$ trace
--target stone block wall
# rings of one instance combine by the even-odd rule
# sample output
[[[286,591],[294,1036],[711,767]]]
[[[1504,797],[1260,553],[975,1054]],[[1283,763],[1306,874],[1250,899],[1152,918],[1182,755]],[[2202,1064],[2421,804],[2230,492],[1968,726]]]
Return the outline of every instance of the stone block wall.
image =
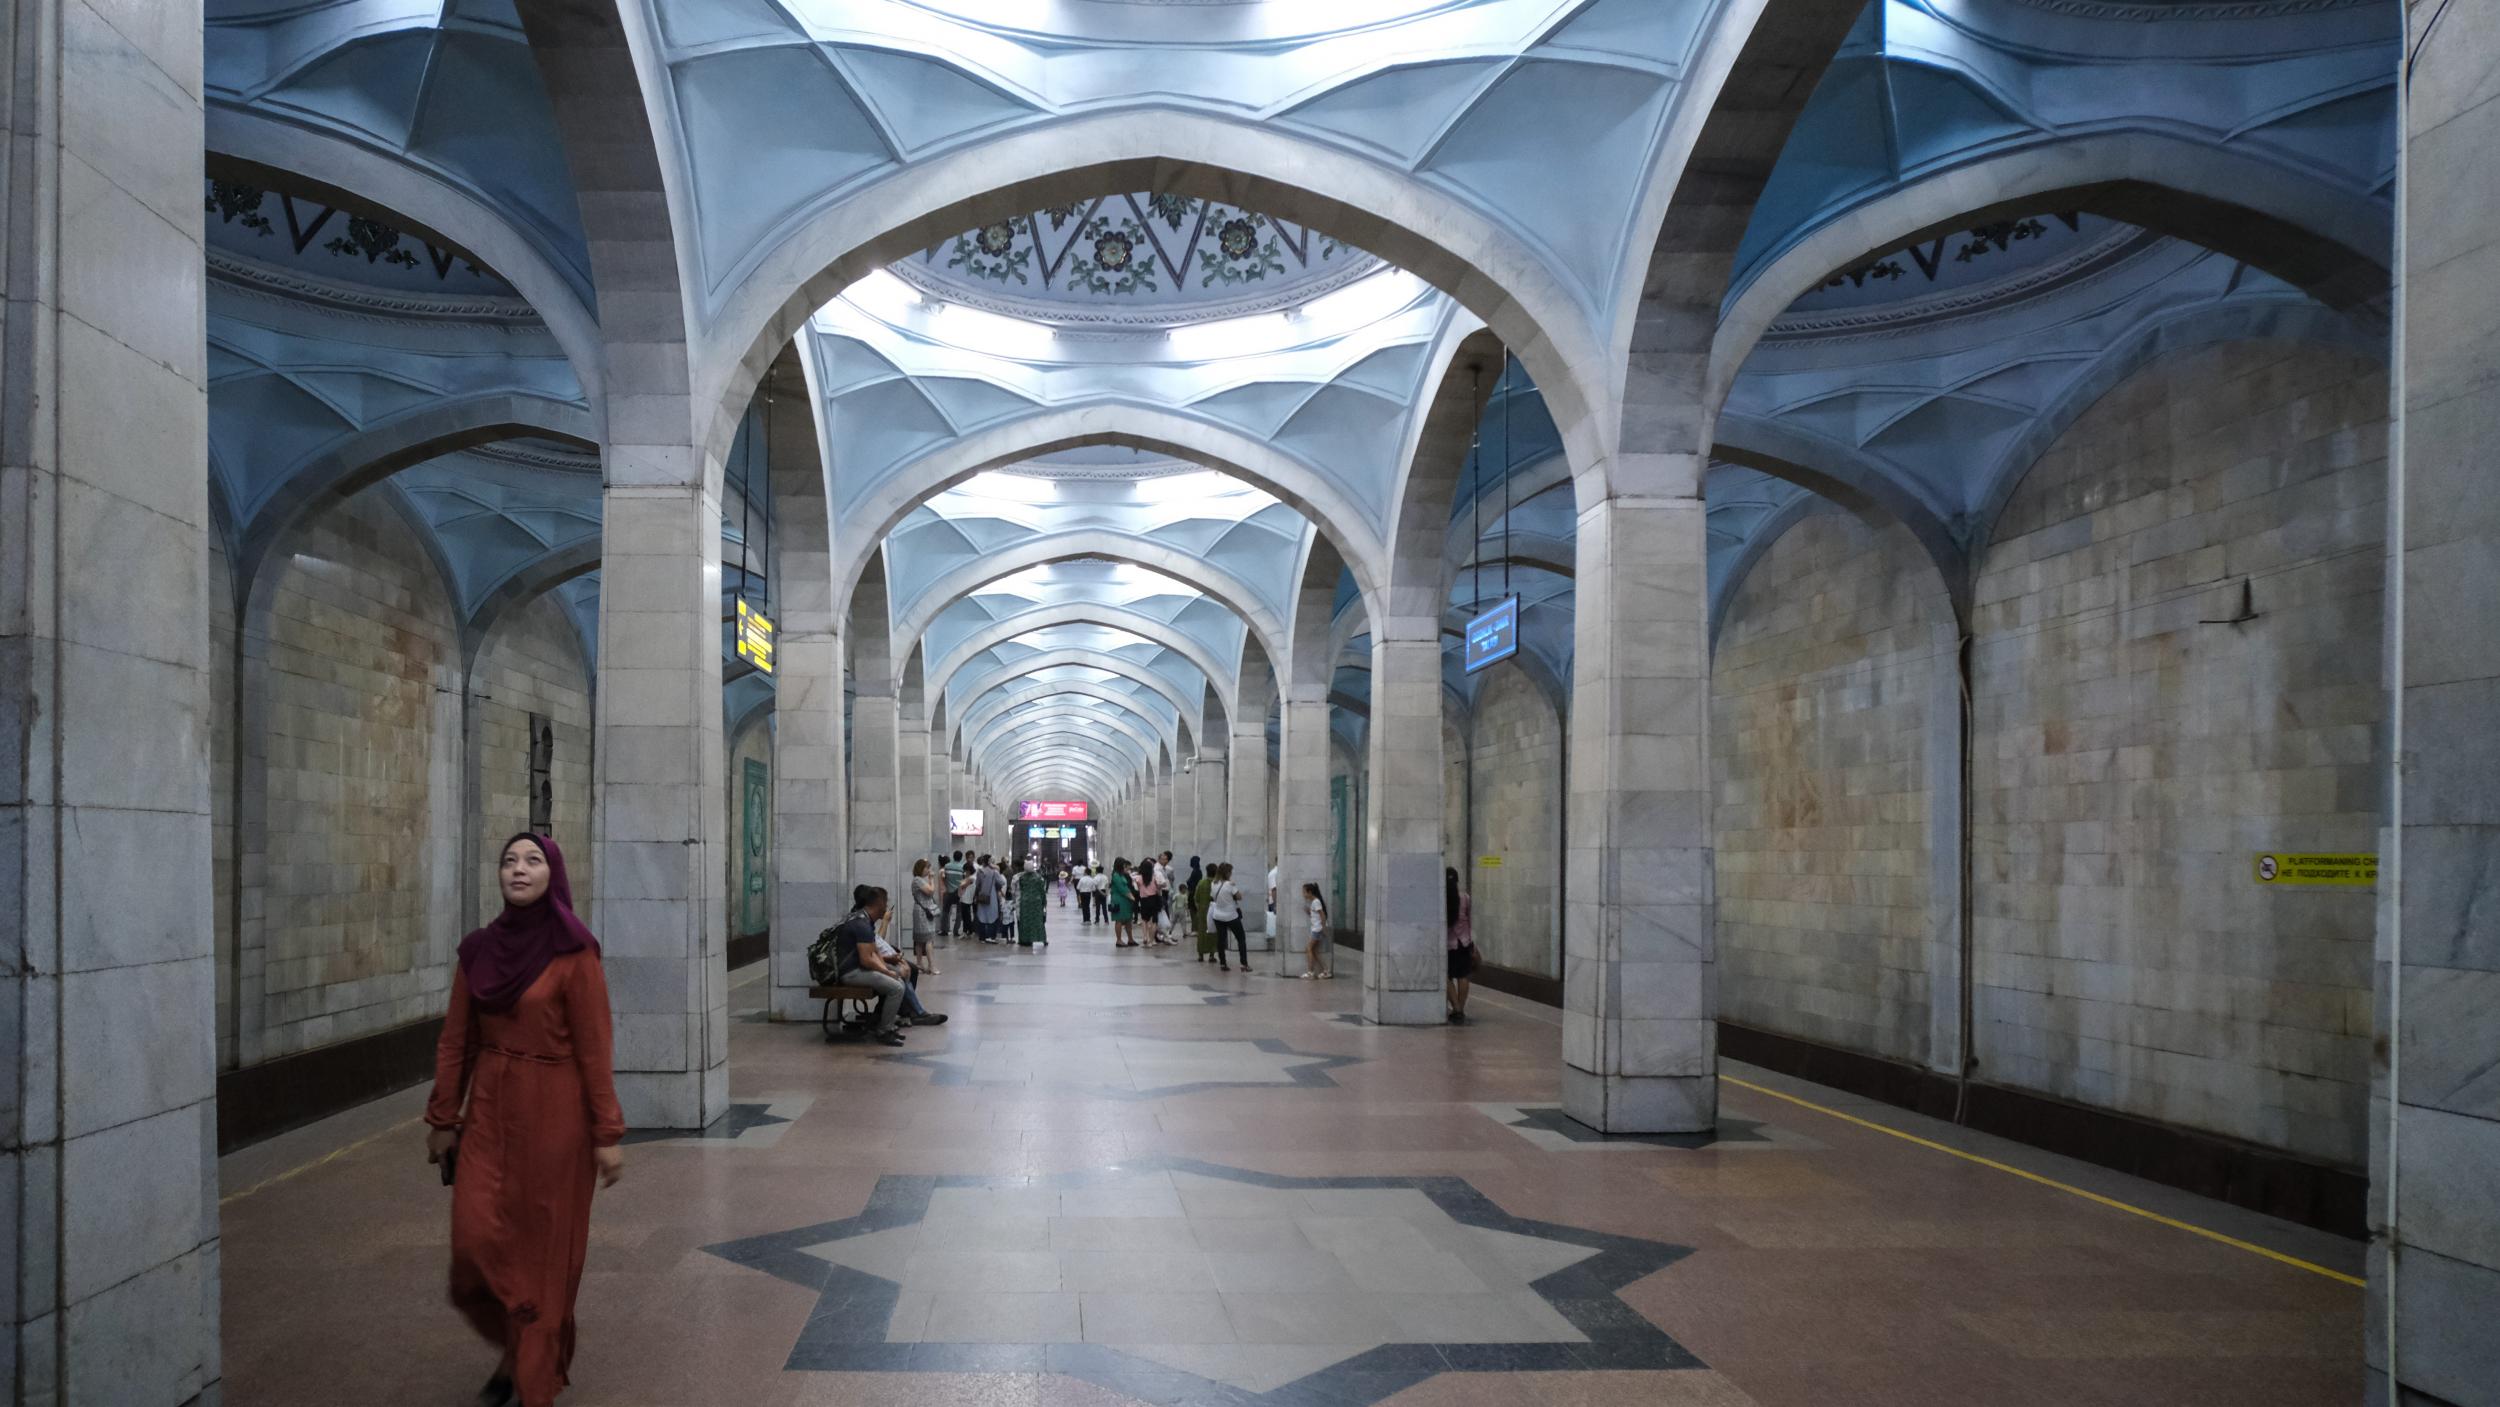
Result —
[[[526,828],[530,819],[530,715],[547,716],[553,729],[551,830],[564,852],[577,903],[586,905],[592,891],[593,847],[590,843],[592,683],[574,629],[553,597],[540,597],[499,620],[472,667],[470,731],[478,758],[473,802],[480,814],[473,830],[472,868],[466,879],[473,923],[494,916],[500,847],[505,838]]]
[[[1560,949],[1564,735],[1561,718],[1530,676],[1514,663],[1494,666],[1482,679],[1471,720],[1472,744],[1468,761],[1471,811],[1469,846],[1453,860],[1472,895],[1475,935],[1485,963],[1549,977],[1560,977]],[[1497,857],[1502,864],[1489,868],[1477,863],[1481,857]]]
[[[2372,894],[2366,889],[2265,889],[2252,877],[2258,851],[2369,851],[2376,837],[2386,380],[2377,366],[2311,345],[2243,341],[2173,354],[2142,370],[2086,412],[2023,479],[1980,557],[1974,601],[1974,1035],[1979,1077],[2355,1166],[2362,1163],[2369,1063]],[[2257,617],[2242,624],[2202,624],[2237,614],[2245,581]]]
[[[1926,782],[1937,671],[1957,672],[1941,578],[1914,538],[1897,526],[1879,530],[1833,509],[1810,514],[1788,527],[1736,587],[1716,641],[1712,681],[1711,752],[1717,856],[1719,1010],[1726,1020],[1846,1048],[1924,1064],[1930,1055],[1930,792]],[[1957,738],[1943,733],[1948,758]]]
[[[357,496],[309,523],[258,589],[270,593],[266,630],[266,823],[258,1058],[274,1058],[439,1014],[447,988],[449,955],[464,926],[459,886],[472,872],[456,864],[461,829],[459,651],[446,592],[411,532],[375,489]]]

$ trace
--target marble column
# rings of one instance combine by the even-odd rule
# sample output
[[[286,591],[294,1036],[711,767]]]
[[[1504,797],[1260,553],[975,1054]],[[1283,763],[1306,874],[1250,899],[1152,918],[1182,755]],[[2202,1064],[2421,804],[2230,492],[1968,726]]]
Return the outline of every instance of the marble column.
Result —
[[[821,1004],[808,999],[807,947],[822,929],[840,920],[849,903],[841,872],[847,799],[842,782],[843,637],[833,598],[828,525],[813,421],[801,376],[778,378],[799,393],[776,396],[772,404],[770,487],[775,510],[772,580],[779,617],[776,644],[772,848],[767,1001],[774,1020],[817,1020]]]
[[[1245,896],[1244,922],[1255,944],[1264,940],[1264,890],[1271,857],[1268,805],[1269,789],[1264,707],[1258,718],[1241,717],[1231,740],[1224,858],[1235,866],[1235,880]]]
[[[2403,375],[2387,572],[2392,640],[2385,660],[2397,745],[2380,883],[2376,970],[2369,1301],[2364,1315],[2368,1402],[2489,1403],[2500,1385],[2500,1159],[2500,781],[2500,545],[2500,512],[2490,486],[2500,420],[2491,392],[2500,357],[2500,187],[2492,180],[2500,138],[2500,32],[2491,0],[2471,0],[2438,25],[2447,7],[2412,6],[2414,54],[2406,86],[2405,261],[2400,356]]]
[[[1227,828],[1227,763],[1222,753],[1212,752],[1200,756],[1196,764],[1196,812],[1191,830],[1196,839],[1196,851],[1209,865],[1228,858],[1225,848]]]
[[[200,4],[171,0],[153,9],[95,8],[68,0],[5,0],[13,41],[0,120],[8,192],[0,210],[6,312],[0,314],[0,747],[0,1013],[0,1182],[10,1223],[8,1375],[15,1401],[165,1407],[218,1393],[218,1237],[209,755],[208,536],[200,140]]]
[[[949,853],[956,847],[949,832],[947,809],[947,770],[950,760],[941,730],[931,730],[924,740],[926,747],[924,766],[927,785],[924,794],[924,804],[927,809],[927,823],[923,830],[924,843],[932,847],[933,853]]]
[[[888,590],[881,552],[869,565],[853,592],[850,608],[850,804],[847,815],[849,850],[844,888],[875,884],[897,897],[907,891],[901,862],[898,663],[891,641]]]
[[[1315,882],[1324,896],[1330,893],[1332,822],[1329,793],[1330,704],[1323,698],[1289,698],[1284,707],[1280,758],[1277,910],[1279,947],[1289,952],[1300,949],[1307,935],[1300,887]],[[1298,970],[1297,964],[1287,963],[1288,970]]]
[[[931,854],[929,835],[931,826],[928,809],[930,791],[927,770],[929,765],[928,726],[920,701],[906,698],[898,707],[897,745],[899,866],[904,884],[909,885],[912,863]]]
[[[1175,870],[1185,874],[1188,858],[1193,854],[1204,855],[1197,834],[1199,780],[1193,758],[1188,769],[1175,771],[1172,780],[1172,814],[1163,845],[1173,849]]]
[[[1441,919],[1445,779],[1442,752],[1441,646],[1438,638],[1405,640],[1376,638],[1373,645],[1371,710],[1367,738],[1369,784],[1364,875],[1364,1015],[1373,1022],[1392,1025],[1436,1025],[1444,1023],[1445,938]]]
[[[1579,519],[1566,870],[1563,1097],[1566,1111],[1582,1123],[1607,1132],[1697,1132],[1714,1127],[1716,1114],[1713,876],[1706,749],[1709,702],[1705,511],[1696,483],[1693,495],[1606,499],[1584,510]]]
[[[720,503],[711,485],[640,482],[628,465],[642,462],[631,446],[610,446],[611,478],[603,500],[603,555],[594,767],[595,909],[615,1015],[616,1086],[630,1125],[699,1129],[726,1108],[725,871],[721,856],[726,825],[719,613]]]

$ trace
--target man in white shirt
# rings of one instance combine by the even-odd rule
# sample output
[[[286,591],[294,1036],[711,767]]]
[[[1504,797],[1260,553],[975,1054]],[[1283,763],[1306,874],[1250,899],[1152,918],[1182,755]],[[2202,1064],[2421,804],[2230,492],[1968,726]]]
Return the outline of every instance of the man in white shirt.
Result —
[[[1277,896],[1280,866],[1272,865],[1267,875],[1267,897],[1266,932],[1272,946],[1277,931]]]

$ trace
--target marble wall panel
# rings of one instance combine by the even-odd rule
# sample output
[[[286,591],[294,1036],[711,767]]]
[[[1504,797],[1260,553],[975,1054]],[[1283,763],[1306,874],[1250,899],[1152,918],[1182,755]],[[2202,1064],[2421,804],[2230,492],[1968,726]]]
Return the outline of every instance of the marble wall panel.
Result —
[[[1471,722],[1470,775],[1470,841],[1455,862],[1472,894],[1475,937],[1486,963],[1549,977],[1560,977],[1563,770],[1563,723],[1541,689],[1516,664],[1501,664],[1485,674]],[[1488,857],[1501,861],[1496,867],[1480,863]]]
[[[1894,1059],[1927,1062],[1931,1032],[1928,936],[1932,903],[1959,905],[1959,893],[1931,894],[1928,772],[1935,674],[1955,674],[1950,615],[1937,571],[1906,529],[1876,529],[1836,509],[1800,518],[1759,558],[1727,607],[1714,653],[1712,738],[1721,1016],[1739,1023]]]
[[[2341,353],[2285,343],[2243,342],[2174,354],[2146,368],[2086,412],[2023,479],[1979,561],[1972,632],[1974,1039],[1980,1077],[2355,1166],[2362,1162],[2369,1059],[2372,896],[2368,890],[2260,887],[2252,877],[2256,853],[2368,851],[2377,837],[2383,708],[2379,685],[2386,381],[2379,369]],[[2219,625],[2245,601],[2256,618]]]

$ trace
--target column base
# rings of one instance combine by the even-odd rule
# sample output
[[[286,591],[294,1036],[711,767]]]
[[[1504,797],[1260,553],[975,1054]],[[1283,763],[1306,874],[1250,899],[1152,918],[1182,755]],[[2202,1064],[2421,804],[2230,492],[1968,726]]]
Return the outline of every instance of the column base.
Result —
[[[618,1071],[614,1078],[618,1100],[627,1128],[702,1129],[728,1111],[728,1077],[726,1064],[699,1071],[639,1072]]]
[[[1686,1134],[1714,1132],[1717,1108],[1717,1076],[1649,1076],[1599,1075],[1565,1064],[1562,1073],[1563,1109],[1567,1116],[1600,1132],[1623,1134]]]
[[[1368,988],[1364,992],[1363,1015],[1372,1024],[1394,1026],[1439,1026],[1447,1023],[1446,995],[1439,990],[1415,991]]]

